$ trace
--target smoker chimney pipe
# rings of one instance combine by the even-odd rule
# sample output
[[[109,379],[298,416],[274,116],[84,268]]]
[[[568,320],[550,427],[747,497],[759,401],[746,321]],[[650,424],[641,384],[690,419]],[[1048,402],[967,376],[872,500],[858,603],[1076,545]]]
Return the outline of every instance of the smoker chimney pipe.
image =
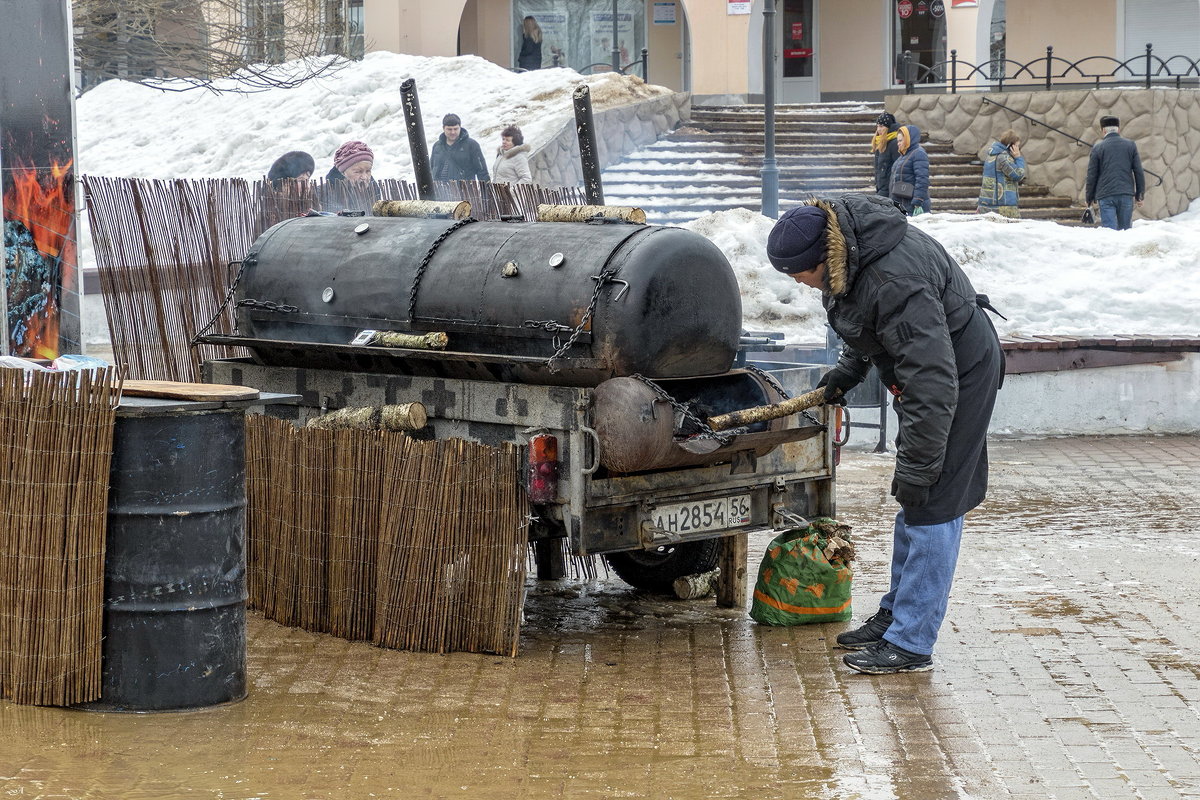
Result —
[[[424,200],[434,200],[433,181],[417,91],[415,79],[409,78],[402,83],[400,88],[405,119],[419,199]]]
[[[604,205],[602,185],[589,87],[585,84],[581,84],[573,91],[573,99],[585,193],[589,205]]]

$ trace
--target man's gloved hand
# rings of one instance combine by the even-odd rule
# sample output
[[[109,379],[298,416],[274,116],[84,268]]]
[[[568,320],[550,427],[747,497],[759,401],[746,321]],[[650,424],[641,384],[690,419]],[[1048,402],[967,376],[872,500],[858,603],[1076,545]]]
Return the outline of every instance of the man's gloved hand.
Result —
[[[903,508],[919,508],[928,503],[930,487],[917,485],[894,478],[891,485],[891,493]]]
[[[816,388],[825,388],[824,398],[825,403],[845,405],[845,395],[862,382],[862,378],[835,368],[825,373],[819,380]]]

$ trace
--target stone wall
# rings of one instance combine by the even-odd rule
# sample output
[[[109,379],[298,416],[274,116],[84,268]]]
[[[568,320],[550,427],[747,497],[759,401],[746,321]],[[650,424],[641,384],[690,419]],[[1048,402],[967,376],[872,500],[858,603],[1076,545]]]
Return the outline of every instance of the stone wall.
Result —
[[[1200,193],[1200,92],[1193,90],[1157,89],[1101,89],[975,94],[921,94],[888,96],[886,106],[902,124],[914,123],[936,141],[950,141],[956,153],[980,155],[1005,130],[1011,127],[1022,137],[1022,153],[1027,162],[1030,182],[1048,187],[1052,194],[1084,201],[1089,148],[984,100],[984,96],[1092,143],[1100,138],[1099,117],[1109,113],[1122,119],[1121,133],[1137,142],[1144,169],[1161,175],[1162,183],[1148,173],[1145,206],[1134,215],[1158,219],[1182,212]]]
[[[690,120],[690,93],[682,92],[662,96],[622,106],[592,111],[597,137],[597,149],[602,169],[621,160],[627,154],[656,141],[664,134],[674,129],[680,121]],[[573,118],[548,142],[534,152],[530,159],[530,166],[534,182],[544,186],[554,187],[582,185],[583,178],[575,123]]]

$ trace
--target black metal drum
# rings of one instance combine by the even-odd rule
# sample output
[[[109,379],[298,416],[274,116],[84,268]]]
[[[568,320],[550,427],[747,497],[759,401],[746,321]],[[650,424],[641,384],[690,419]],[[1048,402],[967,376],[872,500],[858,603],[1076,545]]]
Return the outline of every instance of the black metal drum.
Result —
[[[245,698],[245,501],[244,409],[213,408],[213,403],[154,401],[125,397],[117,417],[112,458],[105,568],[105,600],[102,692],[99,700],[82,706],[91,710],[154,711],[193,709]]]

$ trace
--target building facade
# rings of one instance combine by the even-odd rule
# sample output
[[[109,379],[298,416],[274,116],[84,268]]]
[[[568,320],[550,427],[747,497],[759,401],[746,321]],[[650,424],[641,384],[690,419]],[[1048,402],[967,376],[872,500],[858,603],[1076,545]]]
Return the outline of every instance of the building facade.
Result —
[[[959,61],[982,66],[969,80],[987,84],[1006,58],[1006,79],[1053,47],[1058,71],[1087,57],[1097,57],[1080,67],[1089,73],[1117,70],[1117,62],[1144,56],[1146,43],[1152,43],[1155,55],[1200,59],[1200,0],[830,0],[776,0],[776,98],[780,102],[878,98],[903,84],[906,70],[917,81],[943,79],[953,50]],[[365,49],[432,55],[474,54],[508,67],[515,67],[521,47],[524,17],[533,17],[540,27],[542,67],[567,66],[582,71],[609,69],[614,55],[632,73],[641,75],[641,49],[646,48],[649,81],[692,93],[695,104],[761,101],[763,89],[763,0],[616,0],[615,38],[612,0],[361,0]],[[1180,58],[1169,63],[1175,72],[1184,72],[1185,63]],[[971,70],[960,66],[960,79]]]

